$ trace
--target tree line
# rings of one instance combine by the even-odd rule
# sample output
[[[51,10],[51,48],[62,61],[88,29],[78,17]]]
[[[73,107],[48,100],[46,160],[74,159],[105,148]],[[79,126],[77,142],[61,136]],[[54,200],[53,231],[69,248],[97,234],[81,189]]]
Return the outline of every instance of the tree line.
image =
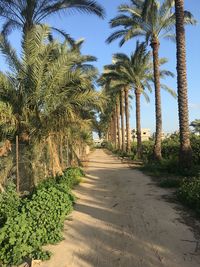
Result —
[[[99,71],[92,65],[96,58],[91,55],[85,55],[80,52],[83,44],[83,40],[76,41],[66,32],[53,26],[44,24],[47,18],[62,11],[66,13],[71,10],[104,17],[104,10],[97,2],[88,0],[70,1],[61,1],[29,0],[25,1],[13,0],[5,0],[0,2],[0,16],[3,21],[0,37],[0,52],[6,60],[8,71],[0,71],[0,139],[6,144],[10,141],[20,147],[20,153],[16,156],[16,160],[20,157],[21,164],[15,168],[21,179],[17,183],[19,188],[27,177],[29,181],[27,190],[33,187],[42,179],[62,173],[65,168],[71,164],[68,160],[76,156],[75,152],[77,148],[84,150],[85,145],[92,142],[92,122],[95,117],[95,111],[101,109],[103,98],[101,93],[96,92],[94,85]],[[20,57],[15,49],[15,44],[10,44],[8,36],[16,29],[22,32]],[[63,41],[56,40],[54,36],[55,31],[62,36]],[[4,185],[6,176],[2,176],[0,183]],[[8,166],[8,162],[5,162],[4,166]],[[67,161],[63,162],[67,156]]]
[[[1,141],[6,141],[5,154],[11,149],[8,141],[18,140],[19,144],[24,144],[20,156],[29,162],[21,167],[21,173],[30,178],[32,187],[37,183],[39,170],[43,170],[41,176],[54,175],[61,173],[66,166],[63,158],[69,151],[69,146],[72,154],[76,147],[82,147],[87,143],[91,143],[91,131],[97,124],[95,112],[101,110],[101,127],[108,137],[124,151],[130,152],[129,98],[131,90],[134,90],[136,105],[137,137],[137,149],[138,157],[142,157],[140,111],[140,99],[143,94],[148,102],[148,92],[155,91],[156,137],[155,139],[154,156],[155,160],[161,160],[161,138],[162,130],[161,97],[160,91],[162,87],[176,97],[172,89],[162,82],[162,78],[174,75],[170,71],[163,69],[167,59],[159,57],[159,51],[160,43],[163,38],[175,39],[177,44],[178,102],[180,134],[180,163],[184,166],[190,166],[192,152],[189,138],[189,134],[185,48],[185,24],[196,24],[195,20],[189,11],[184,11],[184,0],[167,0],[163,1],[153,0],[132,0],[127,4],[119,5],[119,14],[110,21],[111,28],[118,28],[107,40],[107,44],[119,39],[121,46],[129,40],[142,37],[145,42],[137,42],[136,48],[130,56],[119,52],[113,56],[113,64],[106,65],[103,74],[99,77],[97,69],[91,64],[97,59],[91,55],[84,55],[80,52],[84,40],[74,40],[67,32],[52,25],[48,26],[44,24],[46,19],[52,15],[71,10],[96,15],[101,18],[105,18],[105,12],[103,7],[95,1],[85,0],[72,1],[66,0],[61,1],[29,0],[25,1],[13,0],[1,0],[0,5],[0,16],[3,22],[0,37],[0,52],[5,58],[9,71],[0,71],[0,133]],[[16,29],[22,32],[21,49],[20,57],[16,51],[14,45],[9,42],[9,35]],[[101,93],[95,92],[95,83],[98,79],[98,84],[104,88]],[[59,33],[63,38],[63,42],[55,39],[54,32]],[[152,49],[150,53],[148,49],[149,44]]]
[[[192,152],[189,135],[188,103],[186,61],[185,32],[185,25],[195,25],[196,21],[190,12],[184,10],[184,0],[166,0],[162,1],[154,0],[130,0],[128,4],[123,4],[118,7],[118,15],[110,20],[110,27],[116,29],[106,40],[108,44],[119,39],[119,45],[123,46],[127,41],[137,39],[143,39],[142,43],[137,42],[135,51],[130,56],[123,54],[115,54],[113,57],[113,63],[104,67],[104,71],[99,81],[109,99],[106,111],[107,116],[104,114],[101,115],[101,123],[108,140],[112,142],[118,149],[130,153],[130,148],[129,102],[128,100],[130,92],[134,92],[136,105],[137,154],[140,159],[142,156],[141,133],[141,125],[140,98],[142,93],[148,101],[148,97],[147,93],[154,91],[155,97],[155,116],[156,126],[154,151],[153,156],[156,161],[162,160],[162,116],[161,93],[162,88],[168,91],[172,96],[177,97],[179,121],[180,143],[180,147],[179,160],[180,166],[188,168],[192,167]],[[167,59],[159,57],[159,51],[161,39],[170,39],[176,42],[177,70],[177,94],[165,84],[162,83],[162,79],[166,76],[175,76],[170,71],[163,69],[163,64],[167,62]],[[124,106],[125,108],[125,115],[126,127],[124,127]],[[121,115],[121,125],[118,124]],[[152,48],[150,53],[147,46]],[[120,111],[117,110],[120,105]]]

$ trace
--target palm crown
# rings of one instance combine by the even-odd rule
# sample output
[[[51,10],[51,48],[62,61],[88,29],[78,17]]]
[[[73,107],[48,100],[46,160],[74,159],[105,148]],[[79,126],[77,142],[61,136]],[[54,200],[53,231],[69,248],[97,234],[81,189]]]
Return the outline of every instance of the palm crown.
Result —
[[[156,40],[163,38],[171,39],[175,40],[175,21],[174,4],[174,0],[166,0],[161,3],[156,0],[131,0],[131,5],[125,4],[119,6],[119,12],[122,13],[111,20],[110,23],[111,27],[113,28],[121,26],[122,29],[114,32],[107,40],[108,44],[109,43],[117,39],[121,38],[120,43],[121,46],[127,41],[135,37],[139,37],[141,36],[145,37],[146,41],[154,42]],[[196,22],[191,13],[185,10],[185,23],[189,24],[195,24]]]
[[[23,1],[17,0],[2,0],[0,3],[0,16],[4,18],[5,20],[4,24],[2,28],[4,33],[8,33],[16,28],[21,29],[25,32],[31,28],[35,24],[39,24],[46,18],[51,15],[58,13],[62,11],[75,11],[84,12],[97,15],[97,16],[102,17],[104,16],[104,11],[102,7],[94,1],[90,0],[60,0],[62,1],[56,0],[21,0]],[[64,31],[59,31],[62,33]]]
[[[15,52],[6,40],[2,37],[0,41],[0,49],[12,67],[11,72],[7,75],[0,72],[1,101],[9,106],[12,110],[14,116],[20,123],[20,131],[27,131],[34,136],[45,136],[50,131],[56,131],[57,128],[66,127],[68,123],[74,121],[78,122],[82,116],[83,112],[87,113],[92,108],[98,105],[97,93],[94,90],[93,83],[98,71],[87,62],[92,61],[96,58],[88,56],[83,56],[78,52],[66,47],[66,43],[60,44],[56,41],[46,44],[46,40],[50,30],[47,26],[37,26],[28,34],[24,44],[23,55],[23,59],[18,59]]]

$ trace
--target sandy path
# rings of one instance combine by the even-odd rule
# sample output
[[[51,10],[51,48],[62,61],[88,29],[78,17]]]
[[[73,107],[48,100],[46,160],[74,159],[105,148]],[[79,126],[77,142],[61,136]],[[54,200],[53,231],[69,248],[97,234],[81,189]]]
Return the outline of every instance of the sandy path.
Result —
[[[151,179],[137,170],[130,169],[115,158],[106,154],[101,150],[97,150],[91,155],[89,166],[87,170],[88,175],[84,182],[77,188],[75,192],[79,199],[76,205],[75,210],[72,214],[72,221],[66,221],[64,234],[65,240],[56,246],[50,246],[51,251],[54,253],[50,261],[41,264],[40,267],[157,267],[200,267],[200,248],[196,251],[196,240],[192,231],[182,220],[178,204],[171,203],[165,199],[165,195],[169,195],[169,191],[164,189],[159,188],[152,183]]]

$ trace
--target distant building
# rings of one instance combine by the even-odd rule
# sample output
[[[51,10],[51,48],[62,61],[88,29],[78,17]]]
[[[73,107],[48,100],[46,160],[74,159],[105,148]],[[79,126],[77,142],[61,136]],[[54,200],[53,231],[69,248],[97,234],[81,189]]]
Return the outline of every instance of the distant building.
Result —
[[[142,141],[148,141],[150,139],[151,135],[150,129],[146,128],[142,128],[144,129],[141,129],[141,135]],[[136,129],[133,129],[131,132],[132,137],[133,141],[137,141],[137,134]]]
[[[101,139],[95,138],[93,140],[95,146],[97,147],[101,147],[101,145],[104,140],[105,139]]]

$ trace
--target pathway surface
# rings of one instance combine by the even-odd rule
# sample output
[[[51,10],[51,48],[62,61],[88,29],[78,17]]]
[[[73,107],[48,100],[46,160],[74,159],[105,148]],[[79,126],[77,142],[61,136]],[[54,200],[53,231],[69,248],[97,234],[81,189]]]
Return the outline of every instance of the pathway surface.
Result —
[[[79,199],[72,214],[71,220],[66,221],[65,225],[64,236],[65,240],[58,245],[49,247],[54,254],[50,261],[45,262],[40,265],[42,267],[195,267],[200,266],[200,247],[191,228],[185,224],[181,214],[181,206],[168,200],[166,197],[170,194],[169,190],[162,189],[156,186],[149,177],[137,170],[131,169],[113,156],[108,155],[102,150],[96,150],[90,157],[90,161],[87,170],[87,176],[84,182],[76,188],[75,193]]]

